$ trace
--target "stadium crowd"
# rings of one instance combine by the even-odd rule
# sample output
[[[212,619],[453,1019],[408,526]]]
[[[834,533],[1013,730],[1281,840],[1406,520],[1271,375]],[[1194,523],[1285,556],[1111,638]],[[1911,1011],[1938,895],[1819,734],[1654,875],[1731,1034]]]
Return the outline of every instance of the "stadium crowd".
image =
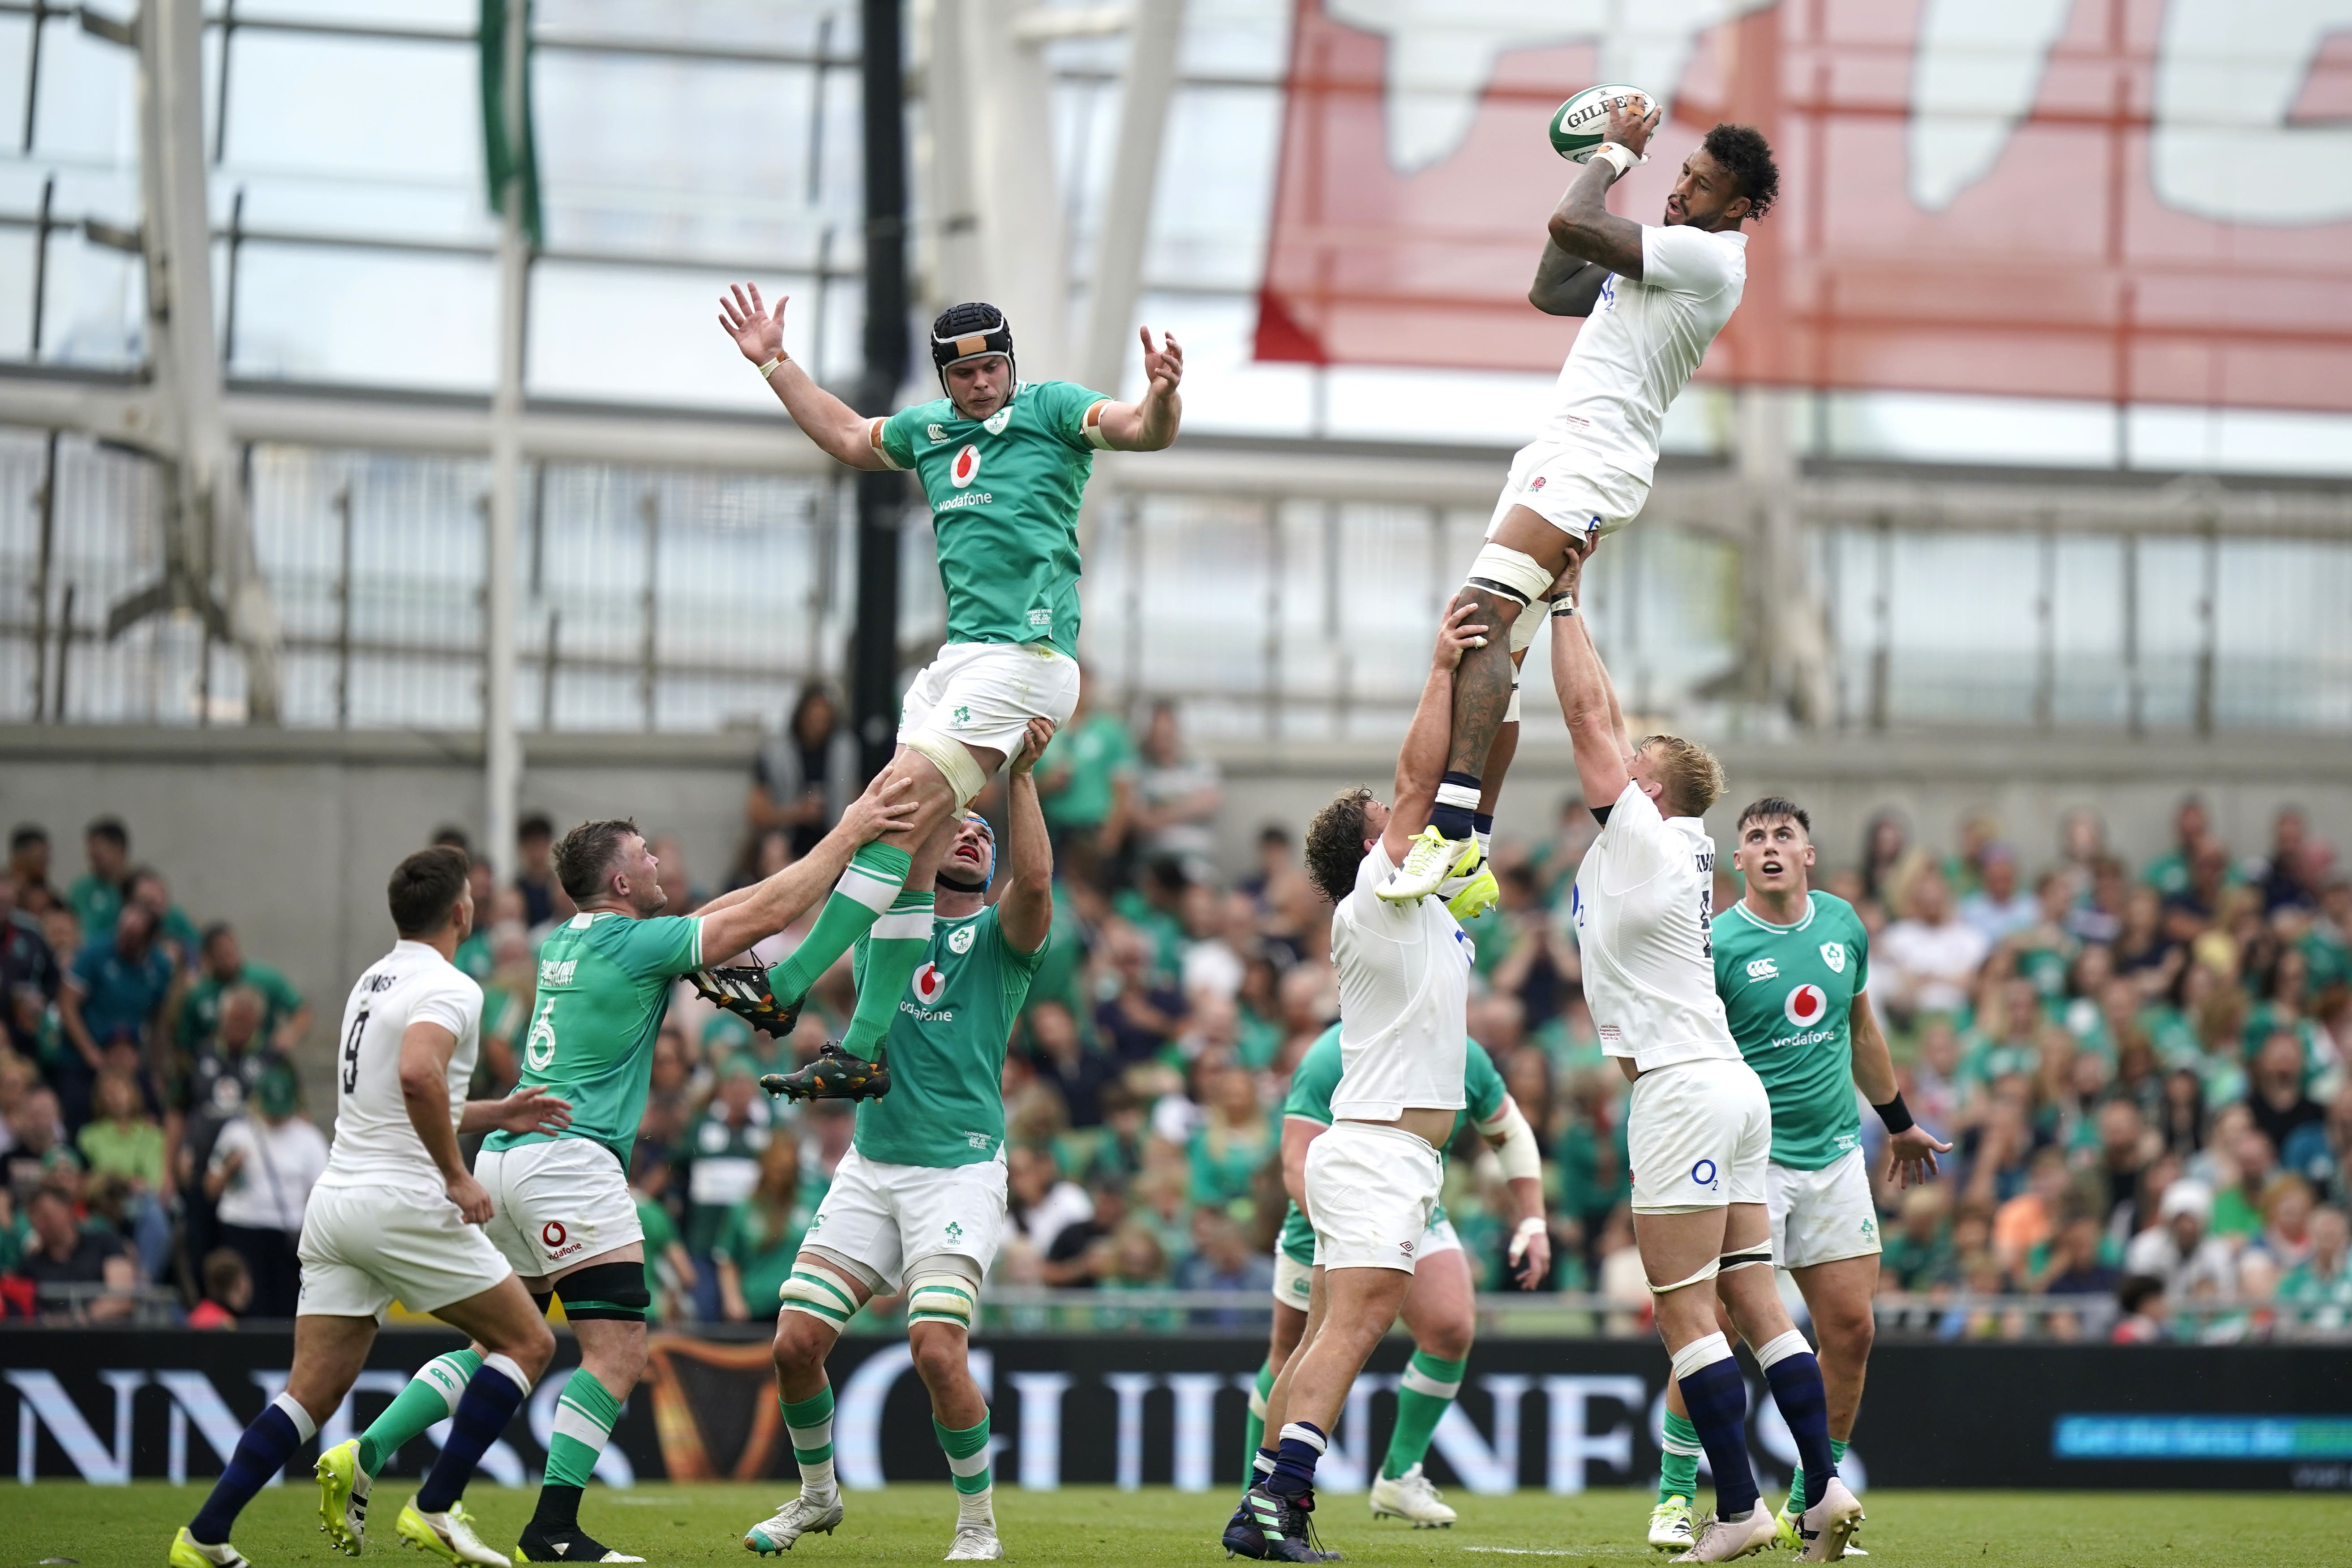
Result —
[[[2095,810],[2073,810],[2038,868],[1984,816],[1967,820],[1948,855],[1924,848],[1895,813],[1868,822],[1850,859],[1827,842],[1818,885],[1854,904],[1871,935],[1870,984],[1915,1115],[1956,1145],[1937,1180],[1903,1193],[1882,1186],[1883,1292],[1906,1296],[1905,1326],[1949,1337],[2088,1334],[2209,1342],[2352,1331],[2352,886],[2297,810],[2281,811],[2260,854],[2233,853],[2191,798],[2162,854],[2135,868],[2109,845]],[[1287,827],[1265,826],[1247,876],[1223,878],[1210,858],[1223,795],[1216,765],[1186,745],[1173,705],[1153,707],[1139,738],[1118,715],[1084,702],[1037,769],[1059,872],[1053,939],[1003,1068],[1013,1230],[993,1280],[1105,1292],[1099,1322],[1173,1326],[1172,1309],[1118,1309],[1108,1294],[1159,1287],[1265,1293],[1280,1217],[1279,1124],[1289,1067],[1336,1016],[1327,908],[1307,884]],[[0,888],[0,982],[7,1005],[0,1071],[0,1313],[104,1321],[173,1304],[195,1326],[291,1315],[302,1206],[327,1153],[298,1069],[314,1008],[223,923],[198,926],[112,817],[85,829],[83,872],[58,891],[46,829],[17,826]],[[680,989],[660,1037],[632,1172],[660,1321],[763,1321],[853,1129],[849,1105],[771,1102],[757,1078],[798,1065],[846,1020],[854,999],[845,962],[826,978],[792,1040],[777,1042]],[[1503,903],[1477,920],[1472,1028],[1538,1132],[1552,1218],[1556,1290],[1599,1293],[1616,1330],[1641,1327],[1650,1301],[1631,1239],[1622,1079],[1603,1057],[1583,1002],[1566,896],[1593,822],[1571,796],[1549,839],[1496,845]],[[551,868],[552,822],[527,817],[509,884],[476,863],[477,930],[458,956],[487,994],[477,1096],[505,1091],[531,1013],[536,939],[571,911]],[[775,870],[820,837],[856,788],[855,754],[833,700],[813,687],[757,760],[732,886]],[[1496,1170],[1465,1143],[1444,1195],[1482,1289],[1499,1289],[1507,1237]],[[657,827],[653,846],[672,910],[689,911],[711,894]],[[1194,1323],[1255,1321],[1250,1312],[1192,1308]],[[1875,1162],[1878,1119],[1861,1118]]]

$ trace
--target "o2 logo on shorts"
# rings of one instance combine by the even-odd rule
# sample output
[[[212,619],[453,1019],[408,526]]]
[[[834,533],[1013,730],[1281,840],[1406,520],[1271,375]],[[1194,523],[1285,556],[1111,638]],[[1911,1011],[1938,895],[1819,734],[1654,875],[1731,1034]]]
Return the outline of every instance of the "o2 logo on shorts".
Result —
[[[559,1221],[549,1221],[542,1226],[541,1235],[543,1244],[551,1251],[562,1247],[568,1234],[565,1226]]]
[[[1690,1174],[1694,1183],[1712,1192],[1717,1190],[1718,1173],[1716,1163],[1709,1159],[1701,1159],[1693,1165]]]
[[[1798,985],[1789,993],[1784,1002],[1784,1015],[1790,1025],[1800,1027],[1806,1027],[1818,1024],[1825,1015],[1827,1005],[1826,994],[1817,985],[1809,983]]]
[[[968,487],[976,477],[981,466],[981,456],[976,445],[967,444],[955,454],[950,466],[950,478],[955,488],[961,489]]]
[[[916,973],[911,983],[911,988],[918,1000],[927,1006],[936,1003],[943,992],[945,981],[936,963],[927,961]]]

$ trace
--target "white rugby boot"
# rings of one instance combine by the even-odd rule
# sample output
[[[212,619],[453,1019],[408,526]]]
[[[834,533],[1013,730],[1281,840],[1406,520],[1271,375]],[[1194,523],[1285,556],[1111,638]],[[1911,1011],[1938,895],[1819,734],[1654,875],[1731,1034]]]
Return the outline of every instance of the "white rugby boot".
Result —
[[[838,1490],[826,1499],[813,1499],[804,1493],[794,1496],[769,1519],[750,1528],[741,1538],[744,1548],[764,1556],[790,1551],[797,1539],[807,1533],[832,1533],[845,1515]]]
[[[1775,1515],[1759,1500],[1745,1521],[1727,1521],[1710,1513],[1696,1526],[1693,1546],[1670,1562],[1715,1563],[1728,1561],[1765,1550],[1772,1544],[1776,1532]]]
[[[1832,1476],[1826,1485],[1824,1498],[1806,1509],[1799,1527],[1805,1545],[1800,1562],[1835,1562],[1849,1554],[1851,1537],[1864,1518],[1861,1504],[1839,1477]]]
[[[1410,904],[1436,892],[1449,879],[1472,877],[1483,860],[1475,837],[1448,840],[1433,824],[1413,837],[1404,861],[1376,891],[1376,897],[1387,901]]]
[[[950,1549],[942,1561],[985,1561],[1001,1559],[1004,1553],[993,1524],[961,1524],[956,1531]]]
[[[1677,1496],[1671,1496],[1654,1505],[1651,1515],[1646,1538],[1648,1546],[1656,1551],[1676,1552],[1690,1550],[1695,1543],[1693,1510],[1690,1500]]]
[[[1417,1529],[1451,1527],[1457,1520],[1456,1510],[1441,1500],[1438,1488],[1426,1478],[1422,1465],[1417,1463],[1398,1478],[1378,1477],[1370,1489],[1370,1508],[1373,1518],[1392,1517],[1404,1520]]]

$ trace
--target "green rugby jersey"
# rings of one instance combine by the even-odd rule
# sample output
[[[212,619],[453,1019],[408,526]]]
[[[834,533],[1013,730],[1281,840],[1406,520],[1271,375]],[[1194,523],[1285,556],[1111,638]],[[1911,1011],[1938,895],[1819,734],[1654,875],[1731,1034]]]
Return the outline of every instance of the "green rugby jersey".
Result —
[[[892,468],[915,471],[933,511],[938,565],[947,605],[946,643],[1045,643],[1075,658],[1079,628],[1078,514],[1095,449],[1084,432],[1085,415],[1108,396],[1068,382],[1019,383],[1011,402],[983,421],[966,418],[945,397],[902,409],[884,421],[876,448]]]
[[[1851,905],[1835,896],[1814,890],[1803,919],[1786,928],[1761,920],[1738,901],[1714,920],[1711,930],[1717,988],[1734,1039],[1768,1091],[1772,1119],[1771,1162],[1792,1169],[1821,1170],[1860,1145],[1861,1128],[1852,1069],[1851,1008],[1867,984],[1867,932]]]
[[[1297,1117],[1328,1126],[1332,1122],[1331,1097],[1343,1073],[1339,1025],[1334,1024],[1304,1053],[1296,1068],[1283,1110],[1284,1118]],[[1444,1140],[1448,1148],[1465,1125],[1489,1121],[1497,1114],[1507,1094],[1501,1076],[1484,1049],[1473,1039],[1465,1055],[1465,1104]],[[1312,1264],[1315,1237],[1311,1224],[1294,1200],[1288,1205],[1278,1242],[1282,1251],[1300,1264]],[[1447,1218],[1441,1204],[1432,1211],[1432,1226]]]
[[[557,926],[539,950],[536,998],[530,1021],[523,1035],[520,1087],[541,1087],[572,1103],[572,1122],[562,1133],[492,1131],[483,1146],[499,1151],[555,1137],[593,1139],[614,1153],[625,1171],[646,1100],[655,1047],[677,976],[701,966],[700,921],[692,916],[635,919],[609,910],[576,914]]]
[[[942,1169],[988,1162],[999,1156],[1005,1133],[1001,1077],[1010,1035],[1051,940],[1034,953],[1020,953],[1005,938],[993,905],[959,920],[935,916],[931,945],[903,995],[883,1047],[893,1086],[883,1098],[858,1102],[854,1145],[869,1161]],[[863,988],[870,938],[860,938],[853,950],[853,973]]]

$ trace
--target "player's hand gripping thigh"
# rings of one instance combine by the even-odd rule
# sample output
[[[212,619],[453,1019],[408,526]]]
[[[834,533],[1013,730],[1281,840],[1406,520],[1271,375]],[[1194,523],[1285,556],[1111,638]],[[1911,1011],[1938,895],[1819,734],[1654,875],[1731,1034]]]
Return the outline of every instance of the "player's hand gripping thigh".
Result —
[[[1693,1279],[1723,1254],[1727,1229],[1728,1208],[1708,1208],[1681,1213],[1634,1213],[1633,1217],[1638,1251],[1649,1283],[1657,1293],[1654,1298],[1656,1328],[1670,1354],[1717,1331],[1714,1290],[1704,1288],[1708,1280]],[[1731,1205],[1756,1209],[1760,1214],[1762,1205]]]
[[[495,1287],[437,1310],[434,1315],[466,1333],[488,1352],[502,1354],[514,1362],[534,1383],[544,1373],[555,1348],[554,1337],[542,1314],[518,1277],[510,1275]]]

